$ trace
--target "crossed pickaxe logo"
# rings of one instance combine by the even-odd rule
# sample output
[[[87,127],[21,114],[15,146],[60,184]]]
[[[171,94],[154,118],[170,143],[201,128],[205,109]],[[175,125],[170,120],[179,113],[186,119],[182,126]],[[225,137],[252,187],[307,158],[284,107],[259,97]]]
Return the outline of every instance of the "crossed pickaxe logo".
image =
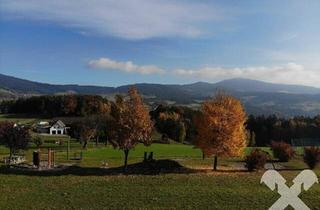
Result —
[[[311,170],[305,170],[300,173],[293,181],[294,184],[290,187],[286,186],[286,181],[277,171],[273,170],[269,170],[264,173],[261,179],[261,183],[265,184],[273,191],[277,188],[278,192],[281,196],[268,210],[284,210],[287,206],[291,205],[294,209],[299,210],[311,210],[298,196],[301,192],[303,187],[305,191],[309,190],[315,183],[318,183],[318,179],[316,174]]]

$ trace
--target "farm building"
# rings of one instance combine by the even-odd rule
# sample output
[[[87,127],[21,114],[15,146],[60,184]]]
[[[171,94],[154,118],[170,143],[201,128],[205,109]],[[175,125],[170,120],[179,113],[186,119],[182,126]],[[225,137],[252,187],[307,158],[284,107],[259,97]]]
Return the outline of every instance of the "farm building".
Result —
[[[49,131],[50,135],[63,135],[67,133],[67,128],[65,124],[60,120],[56,121],[50,128]]]
[[[36,128],[36,132],[39,133],[49,133],[50,126],[49,122],[43,121],[41,121],[37,123]]]
[[[48,133],[51,135],[63,135],[67,134],[67,131],[68,127],[60,120],[58,120],[51,124],[48,122],[43,121],[38,123],[37,124],[36,131],[43,134]]]

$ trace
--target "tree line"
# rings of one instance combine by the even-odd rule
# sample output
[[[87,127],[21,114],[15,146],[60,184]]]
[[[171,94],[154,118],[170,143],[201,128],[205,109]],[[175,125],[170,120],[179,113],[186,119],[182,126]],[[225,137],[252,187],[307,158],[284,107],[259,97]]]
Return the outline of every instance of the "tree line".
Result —
[[[54,117],[57,116],[87,116],[97,114],[102,114],[110,112],[110,102],[106,99],[100,96],[96,95],[78,95],[70,94],[68,95],[57,95],[53,96],[49,95],[43,96],[35,96],[28,98],[20,98],[16,100],[3,101],[0,105],[0,112],[6,114],[10,113],[19,114],[30,114],[46,116]]]
[[[248,141],[250,146],[270,146],[272,141],[283,141],[291,144],[291,139],[315,138],[320,139],[320,115],[313,117],[309,117],[301,116],[290,118],[289,119],[276,116],[277,115],[265,116],[252,116],[252,115],[247,118],[246,127],[249,133]]]
[[[136,88],[129,88],[127,97],[117,95],[115,101],[111,106],[111,112],[106,115],[100,115],[96,118],[91,118],[79,123],[79,127],[74,127],[73,133],[74,137],[84,141],[84,148],[89,140],[100,135],[100,125],[107,125],[107,137],[110,137],[110,141],[114,148],[118,148],[124,152],[124,170],[126,171],[129,153],[138,143],[142,143],[147,146],[152,143],[152,139],[151,135],[154,128],[154,123],[151,118],[148,108],[144,105],[143,101]],[[204,156],[215,156],[214,169],[216,169],[218,156],[236,156],[241,154],[246,145],[245,140],[245,130],[244,126],[246,115],[240,101],[231,96],[223,95],[217,95],[216,97],[205,102],[203,104],[195,122],[196,132],[196,139],[195,146],[202,150]],[[26,128],[7,122],[0,122],[0,143],[10,148],[10,159],[15,151],[22,149],[26,149],[30,138]],[[178,115],[173,117],[169,115],[172,119],[181,123],[187,122],[186,120],[182,120]],[[159,114],[160,119],[165,121],[168,118]],[[183,116],[184,112],[179,114]]]
[[[23,98],[13,101],[3,101],[0,105],[0,113],[18,113],[39,115],[43,115],[53,117],[71,116],[84,117],[71,123],[71,134],[79,139],[88,139],[91,135],[88,133],[80,133],[86,130],[96,130],[94,137],[104,141],[110,140],[110,136],[112,125],[110,121],[118,110],[116,101],[109,101],[101,96],[91,95],[71,95],[48,96],[42,96],[27,98]],[[283,141],[291,144],[291,139],[310,138],[320,138],[320,115],[313,117],[300,116],[289,118],[285,118],[274,115],[268,116],[257,116],[249,115],[245,123],[246,129],[246,138],[249,146],[270,146],[272,141]],[[172,106],[160,105],[149,112],[150,116],[154,124],[155,130],[161,134],[163,143],[168,143],[170,139],[182,143],[193,144],[197,135],[196,125],[195,121],[201,110],[188,108],[183,106]],[[81,135],[88,137],[78,137]],[[81,141],[86,142],[86,140]]]
[[[248,146],[270,146],[273,141],[283,141],[291,144],[291,139],[320,138],[320,115],[314,117],[300,116],[289,118],[280,117],[276,115],[264,116],[265,115],[257,116],[251,115],[246,118],[245,126],[246,130],[246,138]],[[186,107],[168,106],[163,106],[161,105],[151,112],[151,116],[155,123],[156,129],[164,136],[179,142],[192,143],[194,142],[197,135],[196,122],[195,123],[197,117],[201,112],[201,110],[197,110]]]
[[[100,134],[102,128],[101,126],[105,121],[110,127],[108,134],[115,149],[116,147],[123,151],[125,156],[124,165],[124,170],[126,170],[129,151],[135,147],[139,142],[147,145],[151,144],[151,134],[153,127],[153,123],[150,118],[149,111],[143,102],[136,88],[131,88],[128,93],[128,97],[126,98],[120,95],[116,97],[116,100],[112,107],[113,111],[110,115],[105,114],[104,110],[100,114],[102,115],[92,115],[84,121],[78,121],[78,127],[74,127],[73,134],[77,138],[84,141],[84,148],[87,143],[87,141]],[[10,152],[9,161],[10,162],[14,153],[16,153],[20,150],[26,149],[30,140],[30,134],[28,128],[10,122],[4,121],[0,123],[0,144],[1,144],[9,148]],[[41,100],[45,100],[51,97],[41,97]],[[56,99],[65,99],[62,97],[52,97]],[[30,99],[30,101],[35,102],[35,98]],[[95,110],[95,114],[100,113]]]
[[[204,157],[214,157],[214,169],[217,169],[218,157],[224,156],[227,157],[242,156],[245,146],[264,146],[270,143],[288,141],[292,138],[313,137],[319,137],[320,123],[320,116],[312,118],[304,117],[298,117],[290,119],[279,118],[275,116],[266,117],[262,116],[257,117],[251,116],[247,117],[244,108],[239,100],[231,96],[224,93],[219,93],[212,98],[203,102],[199,110],[194,110],[184,107],[170,107],[160,106],[156,109],[151,111],[146,107],[136,88],[132,87],[128,92],[127,96],[116,95],[115,102],[109,102],[101,97],[95,96],[88,97],[80,96],[51,96],[51,99],[59,99],[61,103],[54,103],[53,107],[63,106],[65,110],[71,110],[71,112],[64,111],[63,114],[75,114],[78,107],[78,99],[86,101],[85,109],[84,115],[89,115],[78,119],[72,123],[70,135],[82,142],[85,149],[89,140],[101,138],[108,142],[114,147],[124,151],[124,168],[126,171],[129,152],[140,142],[147,146],[152,143],[152,131],[156,130],[163,135],[163,139],[170,138],[177,141],[183,142],[187,142],[202,150]],[[16,151],[26,148],[30,139],[30,136],[26,128],[7,122],[0,122],[0,144],[7,146],[10,150],[10,158]],[[37,101],[35,97],[29,100],[35,104],[42,100],[50,100],[50,96],[46,96]],[[85,110],[90,107],[94,110]],[[21,101],[29,101],[26,98]]]

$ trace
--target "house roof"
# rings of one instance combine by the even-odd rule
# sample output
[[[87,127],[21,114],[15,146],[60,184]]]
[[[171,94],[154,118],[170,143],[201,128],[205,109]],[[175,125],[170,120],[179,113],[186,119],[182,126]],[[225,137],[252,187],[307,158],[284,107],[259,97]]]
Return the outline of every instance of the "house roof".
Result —
[[[55,126],[62,127],[66,127],[66,126],[61,120],[57,120],[52,126],[52,127]]]
[[[42,126],[45,125],[49,125],[49,122],[45,121],[42,121],[38,122],[38,125]]]

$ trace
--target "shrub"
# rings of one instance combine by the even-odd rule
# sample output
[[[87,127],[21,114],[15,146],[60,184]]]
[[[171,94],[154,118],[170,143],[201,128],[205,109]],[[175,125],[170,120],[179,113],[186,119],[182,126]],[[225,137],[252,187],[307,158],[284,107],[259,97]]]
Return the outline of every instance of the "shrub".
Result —
[[[20,126],[13,123],[12,122],[4,121],[5,122],[0,122],[0,144],[2,144],[10,150],[10,159],[11,161],[13,155],[17,153],[19,150],[23,150],[27,149],[27,147],[31,138],[30,135],[29,130],[25,127]]]
[[[271,145],[271,148],[273,152],[274,157],[278,159],[281,162],[287,162],[292,158],[294,157],[295,153],[293,148],[290,144],[283,142],[277,142],[273,141]]]
[[[316,166],[320,161],[320,148],[314,147],[310,147],[308,148],[304,148],[304,162],[308,165],[310,169],[314,169]]]
[[[255,149],[249,154],[251,155],[246,156],[245,163],[246,168],[250,171],[252,171],[256,169],[263,169],[268,159],[268,154],[265,152],[259,149]]]
[[[59,140],[58,143],[61,147],[62,146],[64,145],[64,140]]]

